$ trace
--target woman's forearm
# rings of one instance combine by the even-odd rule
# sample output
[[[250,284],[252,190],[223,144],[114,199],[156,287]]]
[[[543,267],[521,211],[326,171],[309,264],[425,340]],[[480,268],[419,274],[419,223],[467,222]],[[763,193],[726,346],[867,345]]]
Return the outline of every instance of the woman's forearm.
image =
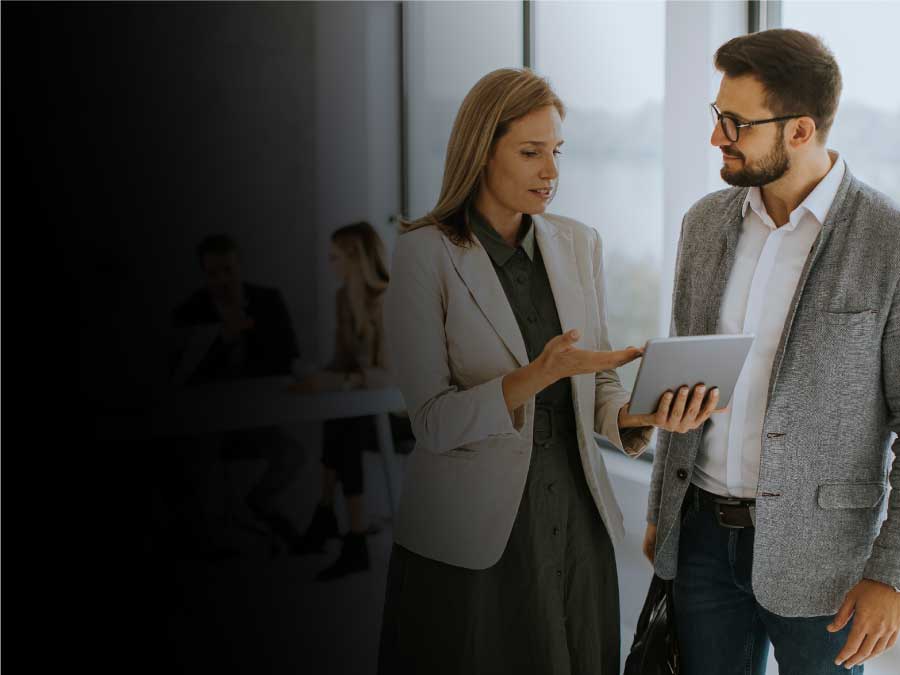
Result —
[[[503,396],[510,414],[523,405],[531,398],[555,381],[553,377],[547,372],[540,362],[536,360],[507,374],[502,381]]]

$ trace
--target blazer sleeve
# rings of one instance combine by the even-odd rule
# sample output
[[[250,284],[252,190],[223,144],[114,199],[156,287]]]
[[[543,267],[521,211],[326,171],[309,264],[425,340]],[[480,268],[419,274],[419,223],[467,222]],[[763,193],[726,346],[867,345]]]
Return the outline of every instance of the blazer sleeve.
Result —
[[[391,279],[385,302],[385,324],[388,349],[394,372],[405,401],[418,447],[437,454],[494,437],[519,438],[525,423],[524,405],[511,414],[507,408],[502,389],[502,375],[467,389],[461,389],[453,382],[447,350],[448,328],[445,324],[446,306],[446,289],[442,280],[438,256],[446,255],[442,243],[415,231],[398,237],[394,255]]]
[[[892,488],[888,499],[887,518],[883,521],[879,535],[875,540],[872,551],[864,571],[864,577],[884,583],[900,590],[900,437],[895,437],[891,450],[894,457],[889,479]],[[897,283],[882,340],[882,367],[883,385],[888,413],[888,424],[891,432],[900,436],[900,283]]]
[[[620,430],[618,424],[619,410],[630,401],[630,393],[623,388],[616,371],[612,369],[595,373],[595,406],[594,417],[595,431],[603,435],[618,448],[630,456],[635,457],[642,453],[648,445],[653,432],[653,427],[644,427]],[[598,231],[591,229],[593,269],[592,274],[599,306],[599,350],[611,351],[608,335],[604,273],[602,257],[602,244]]]
[[[672,433],[667,431],[660,430],[657,439],[656,449],[654,453],[648,502],[647,523],[656,524],[658,520],[666,461]],[[678,290],[677,285],[683,271],[683,261],[682,256],[684,233],[684,218],[683,220],[677,250],[674,277],[672,304],[672,319],[670,325],[670,337],[677,334],[675,319],[676,305],[675,300]]]

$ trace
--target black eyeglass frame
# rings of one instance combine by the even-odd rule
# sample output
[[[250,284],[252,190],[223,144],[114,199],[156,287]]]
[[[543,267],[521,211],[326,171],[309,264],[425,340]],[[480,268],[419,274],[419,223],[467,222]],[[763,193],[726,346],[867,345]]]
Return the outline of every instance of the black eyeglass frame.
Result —
[[[795,119],[802,117],[811,117],[810,115],[802,114],[783,116],[767,119],[743,122],[739,122],[737,118],[732,115],[719,111],[714,101],[710,106],[711,111],[727,139],[732,142],[738,142],[740,134],[740,129],[746,127],[752,127],[758,125]],[[735,138],[731,138],[723,122],[724,117],[730,120],[735,124]]]

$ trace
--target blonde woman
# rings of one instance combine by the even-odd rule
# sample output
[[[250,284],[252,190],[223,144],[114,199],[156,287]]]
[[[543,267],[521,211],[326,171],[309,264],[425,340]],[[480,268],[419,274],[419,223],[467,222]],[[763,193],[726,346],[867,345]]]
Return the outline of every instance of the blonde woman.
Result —
[[[474,86],[461,105],[449,140],[442,188],[437,206],[399,237],[385,307],[388,342],[417,442],[408,461],[389,574],[379,667],[382,673],[619,673],[619,622],[617,582],[613,543],[623,535],[622,519],[592,432],[598,431],[629,456],[641,453],[655,425],[679,431],[703,424],[717,397],[664,398],[656,415],[634,416],[614,369],[640,356],[638,348],[611,352],[607,332],[601,240],[594,229],[561,216],[543,215],[558,186],[564,106],[545,81],[528,70],[504,69],[489,73]]]
[[[337,324],[333,359],[323,371],[308,376],[295,389],[301,391],[341,390],[384,387],[390,383],[384,340],[382,305],[389,278],[382,241],[370,223],[360,222],[340,228],[333,233],[329,259],[334,275],[343,282],[336,296]],[[326,540],[339,537],[333,504],[336,484],[341,482],[349,513],[350,531],[344,536],[340,555],[334,564],[323,570],[317,577],[321,580],[329,580],[369,568],[368,551],[365,540],[366,524],[364,520],[363,493],[362,449],[377,447],[374,417],[365,416],[326,422],[324,427],[322,496],[309,526],[300,540],[294,543],[295,552],[304,553],[322,552]]]

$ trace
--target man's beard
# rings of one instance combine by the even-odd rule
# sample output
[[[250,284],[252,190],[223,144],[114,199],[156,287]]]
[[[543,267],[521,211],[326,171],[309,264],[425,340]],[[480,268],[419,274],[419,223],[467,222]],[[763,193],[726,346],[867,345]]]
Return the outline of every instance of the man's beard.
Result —
[[[781,178],[790,169],[790,162],[784,147],[784,141],[779,133],[770,152],[752,166],[748,165],[745,158],[741,157],[744,161],[744,167],[738,170],[729,170],[728,166],[723,166],[720,172],[722,179],[730,185],[740,187],[761,187]]]

